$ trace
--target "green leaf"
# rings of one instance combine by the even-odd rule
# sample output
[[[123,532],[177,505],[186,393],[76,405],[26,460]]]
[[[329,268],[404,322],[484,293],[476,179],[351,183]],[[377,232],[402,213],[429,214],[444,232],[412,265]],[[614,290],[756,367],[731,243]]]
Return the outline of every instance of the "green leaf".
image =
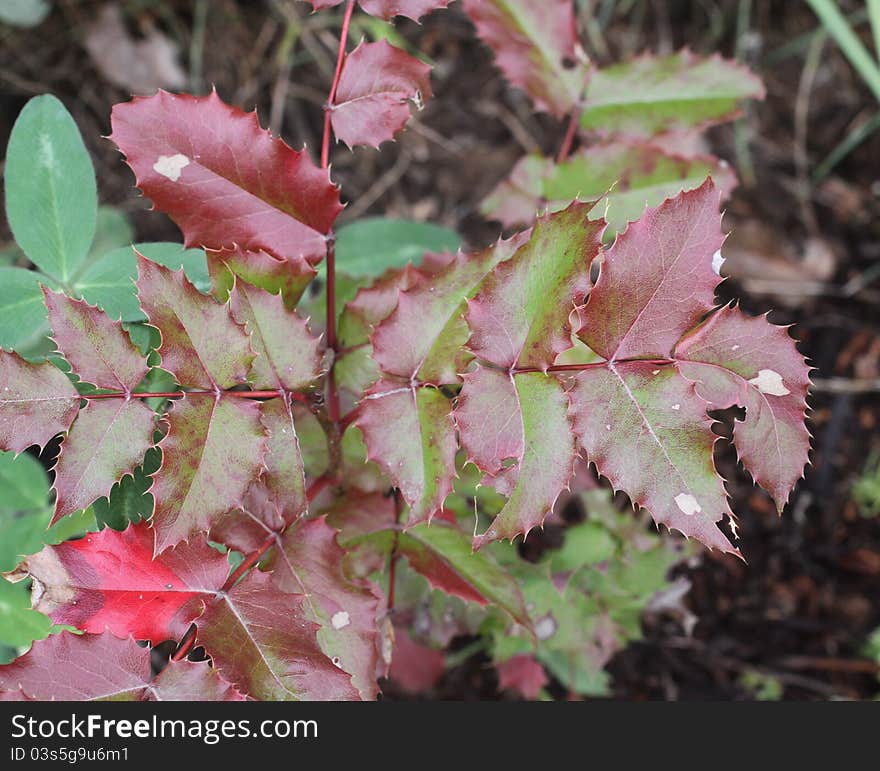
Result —
[[[762,82],[747,68],[733,61],[716,56],[704,58],[685,50],[668,56],[658,57],[647,55],[595,71],[590,79],[585,107],[581,114],[580,124],[583,129],[643,138],[674,131],[682,131],[732,119],[738,115],[741,100],[752,98],[763,99],[765,91]]]
[[[25,585],[13,584],[0,577],[0,645],[16,648],[22,648],[30,645],[32,641],[47,638],[52,628],[52,621],[42,613],[31,610],[29,593]]]
[[[131,523],[136,523],[151,516],[154,506],[153,497],[149,492],[152,482],[151,476],[157,472],[161,464],[161,450],[156,446],[147,451],[143,465],[135,469],[133,475],[127,475],[114,485],[108,498],[101,498],[92,505],[97,522],[102,527],[107,526],[117,530],[124,530]]]
[[[60,101],[50,94],[31,98],[16,121],[8,144],[5,172],[7,218],[16,240],[30,260],[46,273],[64,283],[69,281],[86,258],[95,234],[97,211],[96,180],[91,160],[74,121]]]
[[[111,250],[124,247],[130,247],[134,239],[134,231],[126,215],[122,210],[109,206],[99,206],[97,212],[96,230],[90,256],[94,258],[99,258]]]
[[[57,543],[94,528],[95,524],[91,509],[67,518],[47,531],[52,514],[52,508],[49,503],[49,480],[40,463],[31,455],[24,453],[16,457],[14,452],[0,452],[0,572],[12,571],[24,556],[37,552],[47,543]]]
[[[367,218],[339,228],[336,235],[336,269],[353,277],[377,277],[389,268],[400,268],[411,262],[418,263],[426,252],[457,251],[462,240],[454,230],[429,223],[381,218]]]
[[[3,0],[0,10],[0,22],[21,27],[32,27],[40,25],[52,8],[46,0]]]
[[[88,265],[74,287],[76,293],[91,303],[100,306],[110,317],[127,321],[144,321],[146,317],[140,307],[134,282],[137,276],[136,250],[152,261],[175,270],[183,267],[185,274],[200,292],[207,293],[210,287],[205,254],[201,249],[186,249],[180,244],[167,242],[137,244],[113,249]]]
[[[39,285],[41,281],[45,282],[45,277],[35,271],[14,267],[0,267],[0,348],[17,351],[48,332],[46,309],[43,300],[43,295]]]
[[[604,239],[609,241],[630,222],[637,220],[647,206],[655,206],[684,190],[697,189],[710,175],[725,200],[736,185],[736,176],[728,164],[710,156],[686,158],[670,154],[652,145],[614,142],[591,147],[560,164],[539,155],[529,155],[519,161],[507,179],[503,180],[481,205],[481,211],[508,226],[531,224],[539,210],[557,211],[566,207],[573,199],[589,200],[604,199],[607,205],[596,207],[590,215],[595,219],[603,215],[609,224]]]

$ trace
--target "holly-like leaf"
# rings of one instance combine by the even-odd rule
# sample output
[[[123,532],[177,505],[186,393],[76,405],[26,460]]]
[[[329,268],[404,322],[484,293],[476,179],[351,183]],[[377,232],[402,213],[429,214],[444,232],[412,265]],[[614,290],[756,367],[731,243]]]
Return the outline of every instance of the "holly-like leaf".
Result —
[[[311,272],[309,265],[319,263],[326,251],[326,236],[341,208],[338,191],[330,181],[327,171],[316,168],[304,152],[296,152],[261,128],[255,113],[244,113],[223,103],[214,91],[205,98],[159,92],[155,95],[114,106],[112,115],[113,141],[119,146],[136,175],[138,187],[182,228],[186,245],[239,254],[260,251],[287,265],[288,272],[301,274]]]
[[[673,367],[633,361],[578,372],[571,395],[575,433],[588,458],[616,488],[624,490],[635,504],[650,511],[655,521],[677,530],[723,552],[738,553],[715,524],[724,517],[731,515],[722,479],[716,472],[711,452],[718,437],[711,430],[712,421],[706,414],[706,403],[695,394],[694,385]]]
[[[594,351],[608,360],[668,357],[683,332],[693,327],[714,305],[714,291],[721,278],[713,266],[713,255],[720,251],[723,242],[718,211],[720,196],[710,179],[699,188],[679,195],[646,212],[626,230],[604,254],[599,279],[584,310],[580,338]]]
[[[359,699],[358,690],[352,685],[351,677],[340,668],[341,664],[328,659],[320,649],[316,636],[319,626],[310,620],[304,606],[309,598],[280,592],[269,575],[252,572],[228,592],[212,603],[197,621],[199,642],[205,646],[221,675],[249,697],[269,701]]]
[[[728,306],[721,309],[679,343],[675,351],[679,369],[684,376],[697,382],[697,392],[714,407],[721,408],[738,405],[747,409],[744,421],[735,421],[733,439],[741,461],[759,485],[769,492],[781,512],[795,483],[801,478],[808,459],[810,437],[804,422],[809,381],[808,368],[785,328],[768,324],[764,318],[747,316],[738,309]]]
[[[55,469],[55,481],[53,486],[57,494],[53,522],[87,507],[100,497],[109,495],[112,487],[121,477],[132,472],[142,461],[145,453],[153,444],[155,416],[152,410],[140,400],[132,399],[93,400],[81,411],[65,439]]]
[[[763,84],[748,68],[716,55],[708,58],[699,57],[687,49],[664,57],[646,55],[592,72],[580,124],[582,128],[637,138],[646,138],[665,133],[683,131],[732,119],[738,115],[741,101],[750,98],[762,99],[765,93]]]
[[[185,277],[182,271],[171,271],[139,255],[137,283],[141,305],[151,325],[157,327],[163,336],[159,349],[163,368],[172,373],[182,385],[212,390],[216,388],[227,389],[246,382],[249,366],[254,357],[245,328],[234,321],[228,306],[222,305],[198,292]]]
[[[169,417],[169,432],[161,443],[163,462],[151,489],[155,502],[153,522],[156,533],[156,549],[157,553],[201,531],[207,532],[218,517],[232,509],[241,507],[244,494],[262,468],[266,437],[261,423],[259,405],[229,396],[217,399],[207,395],[185,397],[175,403]]]
[[[20,570],[34,580],[33,603],[35,609],[47,615],[57,624],[69,625],[88,633],[99,634],[106,629],[118,636],[132,635],[135,639],[152,641],[154,645],[169,639],[179,639],[225,580],[228,573],[228,564],[224,555],[209,547],[203,538],[197,538],[177,549],[169,549],[153,559],[154,535],[147,522],[117,532],[109,528],[81,539],[47,547],[24,561]]]
[[[481,367],[467,375],[456,409],[456,420],[466,457],[494,479],[487,480],[509,499],[485,534],[474,539],[475,548],[489,541],[525,534],[543,521],[573,474],[575,454],[567,413],[568,403],[560,382],[541,373],[553,364],[558,354],[571,347],[572,311],[590,289],[589,265],[600,250],[604,220],[590,221],[591,204],[573,203],[563,211],[537,220],[529,239],[508,261],[499,264],[483,283],[478,294],[468,303],[467,320],[472,333],[467,347],[477,356]]]
[[[270,565],[274,582],[282,591],[304,595],[306,599],[303,608],[307,618],[321,627],[316,635],[322,651],[333,660],[338,660],[342,669],[352,675],[352,682],[363,699],[374,699],[377,694],[377,677],[385,673],[381,664],[377,618],[378,597],[370,587],[356,585],[343,574],[343,559],[345,554],[336,541],[337,532],[321,518],[310,520],[301,519],[286,531]]]
[[[81,636],[64,631],[34,644],[28,653],[10,664],[0,668],[0,691],[21,693],[23,697],[39,700],[86,701],[96,700],[135,701],[144,699],[150,679],[151,667],[149,650],[138,646],[132,638],[122,639],[111,634]]]
[[[154,681],[151,677],[151,649],[139,647],[132,638],[123,639],[109,633],[80,636],[65,631],[35,644],[29,653],[9,665],[0,668],[0,695],[12,695],[17,699],[77,701],[241,701],[244,697],[222,679],[217,671],[204,662],[171,662]]]
[[[77,415],[80,399],[77,391],[63,372],[50,363],[32,364],[24,361],[14,354],[0,351],[0,449],[21,452],[31,445],[43,446],[56,435],[67,430]]]
[[[508,260],[498,265],[481,286],[480,291],[468,304],[467,321],[472,333],[467,346],[477,357],[505,369],[515,367],[545,369],[553,364],[557,355],[571,347],[571,313],[590,289],[589,265],[600,250],[604,220],[589,220],[593,204],[574,202],[564,211],[541,218],[535,223],[528,241]]]
[[[45,301],[49,314],[49,320],[57,347],[80,379],[101,388],[129,392],[135,389],[144,377],[149,368],[145,360],[118,322],[113,321],[98,309],[82,301],[71,299],[62,294],[44,290]]]
[[[470,358],[461,348],[467,342],[469,331],[463,317],[467,300],[475,294],[486,277],[498,264],[511,257],[528,238],[528,234],[518,234],[474,255],[460,254],[444,268],[398,294],[396,308],[375,330],[371,338],[375,358],[384,373],[408,382],[413,378],[436,385],[460,383],[460,375]]]
[[[402,385],[395,381],[380,380],[364,398],[354,424],[362,431],[368,451],[367,459],[375,461],[395,483],[410,506],[409,522],[413,523],[429,519],[442,505],[447,495],[451,492],[455,468],[456,441],[451,402],[439,389]]]
[[[573,473],[576,453],[568,417],[568,400],[559,382],[540,373],[522,373],[514,376],[498,370],[481,367],[467,376],[454,413],[462,447],[466,450],[468,459],[489,475],[486,481],[509,499],[485,533],[474,537],[474,549],[499,539],[512,539],[521,534],[525,536],[551,512],[558,496],[568,485]]]
[[[462,0],[463,9],[474,24],[480,38],[494,52],[498,66],[511,83],[526,92],[539,110],[563,117],[572,111],[580,101],[587,83],[587,64],[578,44],[573,0],[546,0],[538,4],[530,0]]]
[[[367,13],[388,21],[395,16],[405,16],[416,22],[423,16],[437,9],[446,8],[451,0],[359,0],[359,6]],[[345,0],[309,0],[315,11],[340,5]]]
[[[306,389],[318,377],[321,365],[319,342],[308,330],[307,323],[294,312],[286,309],[280,296],[271,294],[243,283],[231,295],[231,306],[234,317],[251,334],[250,343],[256,355],[251,370],[252,385],[257,389],[284,389],[292,391]]]
[[[594,217],[603,216],[608,223],[607,237],[624,229],[627,223],[638,219],[646,206],[656,206],[681,191],[698,187],[711,175],[724,201],[736,185],[736,176],[728,164],[710,156],[684,157],[670,154],[650,144],[606,143],[591,147],[558,164],[551,159],[538,155],[527,155],[519,161],[507,179],[503,180],[481,205],[483,213],[509,226],[531,223],[539,212],[547,208],[553,211],[564,209],[573,199],[590,200],[603,198],[608,205],[594,209]]]
[[[349,146],[366,145],[378,148],[383,142],[392,140],[410,118],[410,101],[419,109],[431,95],[430,74],[431,67],[384,40],[371,43],[363,42],[346,57],[334,101],[330,108],[331,122],[335,135]]]
[[[471,602],[499,607],[521,624],[528,626],[528,616],[522,596],[513,578],[485,552],[473,553],[470,536],[453,523],[437,519],[431,524],[424,523],[403,529],[395,522],[393,505],[388,498],[374,494],[340,501],[329,518],[330,525],[340,529],[339,544],[347,550],[362,550],[378,553],[383,560],[394,550],[407,559],[413,569],[427,579],[433,587]]]

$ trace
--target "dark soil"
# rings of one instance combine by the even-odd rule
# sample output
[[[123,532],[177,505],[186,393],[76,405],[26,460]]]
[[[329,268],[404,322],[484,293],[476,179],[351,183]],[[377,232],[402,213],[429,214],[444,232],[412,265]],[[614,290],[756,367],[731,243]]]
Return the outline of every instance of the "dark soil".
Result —
[[[718,458],[742,526],[742,550],[749,564],[708,554],[686,572],[694,586],[687,602],[700,620],[690,638],[672,621],[646,626],[645,637],[611,662],[615,696],[630,699],[749,699],[742,675],[755,671],[777,678],[789,699],[869,698],[878,694],[877,666],[861,654],[866,637],[880,624],[880,520],[861,517],[850,492],[870,453],[880,450],[880,284],[880,131],[867,139],[816,186],[808,175],[843,137],[878,109],[869,91],[830,40],[821,50],[806,37],[819,26],[806,4],[780,0],[643,0],[612,2],[597,0],[583,4],[610,12],[603,30],[586,48],[602,65],[645,50],[668,52],[683,47],[741,57],[766,80],[767,100],[749,107],[743,121],[710,131],[710,148],[740,170],[741,184],[728,205],[725,225],[733,231],[726,295],[739,297],[748,312],[772,311],[772,321],[789,324],[816,370],[817,386],[811,398],[812,465],[781,518],[725,450]],[[525,151],[540,147],[552,154],[565,128],[552,119],[533,113],[525,97],[507,87],[464,16],[453,10],[398,27],[410,43],[434,61],[435,96],[399,140],[381,151],[334,149],[333,174],[351,205],[342,220],[370,213],[430,220],[457,228],[472,247],[482,246],[498,236],[498,227],[476,214],[477,204]],[[319,148],[323,101],[335,51],[334,28],[319,28],[303,2],[211,1],[197,91],[214,84],[223,98],[248,109],[255,107],[293,147]],[[63,100],[77,121],[95,160],[102,200],[130,211],[141,240],[178,239],[176,228],[163,216],[152,212],[132,187],[132,176],[108,141],[110,106],[130,95],[103,79],[81,44],[83,27],[107,3],[102,0],[57,0],[52,16],[35,31],[0,30],[0,144],[4,145],[17,112],[31,95],[50,91]],[[187,70],[193,34],[192,3],[186,0],[120,1],[134,35],[154,26],[179,43]],[[476,657],[448,674],[438,693],[447,699],[497,696],[493,673]],[[288,57],[281,46],[289,17],[305,26]],[[748,7],[753,10],[742,35],[736,32]],[[858,27],[870,49],[868,25]],[[840,3],[851,13],[864,5]],[[813,44],[815,68],[806,63]]]

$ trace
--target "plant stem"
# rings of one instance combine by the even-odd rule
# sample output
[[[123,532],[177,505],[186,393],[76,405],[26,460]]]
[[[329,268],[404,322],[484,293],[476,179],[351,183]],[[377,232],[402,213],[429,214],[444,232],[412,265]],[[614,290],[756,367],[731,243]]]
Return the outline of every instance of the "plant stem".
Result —
[[[336,309],[335,244],[332,234],[329,235],[326,256],[327,347],[335,354],[327,376],[328,392],[328,412],[331,423],[338,429],[340,414],[339,396],[335,375],[335,357],[337,346],[336,323]],[[321,165],[323,169],[329,168],[329,152],[332,129],[331,122],[331,112],[336,96],[346,55],[346,47],[351,19],[354,11],[355,0],[347,0],[340,35],[336,66],[327,102],[324,108],[324,125],[321,155]],[[337,437],[331,437],[331,441],[336,441]]]
[[[580,119],[581,111],[581,107],[576,107],[571,113],[567,129],[557,156],[557,164],[564,162],[569,156]]]
[[[322,142],[321,163],[322,168],[329,168],[329,150],[331,130],[331,123],[330,119],[332,106],[334,103],[345,58],[345,51],[350,23],[354,8],[355,0],[348,0],[342,24],[336,67],[327,103],[325,107],[323,138]]]
[[[248,399],[266,399],[277,398],[283,395],[284,391],[276,390],[250,391],[239,391],[225,390],[221,391],[207,390],[194,390],[190,391],[156,392],[133,392],[127,393],[123,391],[94,394],[80,394],[80,397],[88,400],[99,399],[132,397],[137,398],[180,398],[186,396],[200,396],[207,395],[216,396],[218,393],[225,397]],[[290,396],[293,400],[309,403],[309,399],[305,394],[291,393]]]
[[[525,373],[581,371],[608,367],[611,362],[605,361],[591,363],[554,365],[546,368],[546,370],[535,367],[513,368],[510,373],[515,374]],[[612,363],[616,364],[637,363],[659,365],[670,365],[676,360],[663,358],[661,359],[637,359],[619,360]]]
[[[386,614],[389,615],[393,613],[395,602],[396,570],[399,557],[398,551],[399,539],[399,529],[395,527],[393,544],[389,558],[389,578]],[[395,508],[395,524],[398,525],[403,508],[400,490],[396,489],[393,491]]]

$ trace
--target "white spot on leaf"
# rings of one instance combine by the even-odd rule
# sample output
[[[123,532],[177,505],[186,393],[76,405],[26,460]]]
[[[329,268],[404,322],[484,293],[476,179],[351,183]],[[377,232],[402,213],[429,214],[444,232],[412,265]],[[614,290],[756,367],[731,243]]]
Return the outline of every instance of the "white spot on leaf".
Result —
[[[190,159],[184,155],[179,153],[171,156],[160,155],[153,166],[153,170],[174,182],[178,181],[184,168],[190,164]]]
[[[348,612],[344,611],[339,611],[334,614],[331,619],[331,622],[334,629],[339,630],[349,625],[350,623],[350,617]]]
[[[780,374],[775,371],[768,369],[761,369],[756,377],[752,378],[748,382],[756,387],[761,393],[778,396],[784,396],[792,393],[784,384]]]
[[[738,350],[740,347],[740,345],[738,344],[733,344],[735,345],[731,346],[731,350],[734,351]]]
[[[555,633],[557,629],[557,624],[555,619],[552,614],[549,613],[535,623],[534,630],[536,635],[539,640],[544,641],[552,637]]]
[[[656,370],[652,370],[652,375],[656,375],[659,374],[660,370],[658,369],[654,369]]]
[[[675,496],[674,500],[680,510],[686,515],[690,516],[703,510],[696,499],[693,495],[685,493],[681,493]]]
[[[721,269],[724,263],[724,259],[719,249],[714,254],[712,260],[712,268],[716,275],[721,275]]]
[[[680,407],[681,405],[677,403],[678,404],[673,404],[671,407],[672,410],[676,411],[680,410]]]

